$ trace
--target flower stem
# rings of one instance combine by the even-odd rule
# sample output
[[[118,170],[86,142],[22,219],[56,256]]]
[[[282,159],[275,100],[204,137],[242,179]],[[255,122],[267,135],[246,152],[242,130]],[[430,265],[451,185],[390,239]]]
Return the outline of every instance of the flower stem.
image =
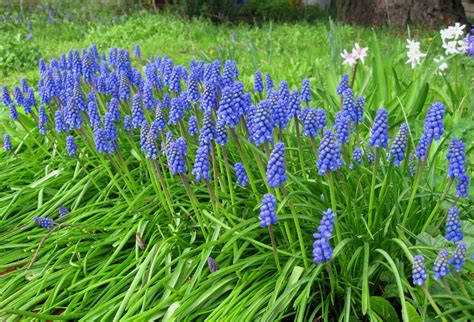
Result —
[[[422,233],[426,230],[433,219],[439,208],[442,202],[443,202],[453,183],[453,178],[450,178],[450,179],[441,197],[436,204],[434,208],[430,214],[427,220],[426,220],[420,233]]]
[[[379,160],[380,156],[380,147],[377,147],[376,152],[375,158],[373,166],[372,177],[370,193],[369,205],[368,214],[368,226],[371,227],[372,219],[372,213],[374,198],[375,193],[376,173]]]
[[[268,229],[271,241],[273,251],[276,265],[279,271],[281,270],[277,248],[275,239],[274,234],[272,229],[272,225],[270,224],[268,227]]]
[[[443,315],[442,317],[442,313],[437,305],[434,301],[425,285],[422,285],[421,287],[424,292],[424,293],[430,304],[433,308],[434,310],[441,319],[443,322],[447,322],[447,320]]]
[[[296,135],[297,141],[297,145],[298,149],[299,159],[301,170],[301,172],[303,176],[303,178],[307,180],[307,177],[304,165],[304,159],[303,152],[301,144],[301,138],[299,126],[299,122],[297,117],[295,114],[294,118]]]
[[[192,207],[197,218],[202,232],[205,239],[207,240],[207,236],[208,236],[207,232],[202,221],[201,214],[197,209],[197,206],[198,202],[195,197],[190,187],[188,180],[184,175],[183,173],[180,173],[180,177],[182,181],[184,187],[190,199]]]
[[[335,215],[336,213],[336,207],[337,209],[336,202],[335,194],[334,179],[332,173],[332,171],[328,171],[328,179],[330,193],[331,205],[332,210]],[[334,224],[335,226],[336,234],[338,243],[342,240],[341,236],[341,232],[340,232],[338,220],[335,220]]]

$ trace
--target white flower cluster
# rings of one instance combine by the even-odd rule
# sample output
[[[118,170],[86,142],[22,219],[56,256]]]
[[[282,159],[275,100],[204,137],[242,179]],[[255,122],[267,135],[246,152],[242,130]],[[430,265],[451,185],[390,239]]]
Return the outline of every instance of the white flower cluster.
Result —
[[[441,30],[440,33],[442,41],[442,45],[445,50],[445,53],[447,56],[457,54],[461,54],[466,52],[466,42],[464,39],[464,30],[465,26],[459,23],[455,23],[455,25]]]
[[[407,39],[407,43],[408,43],[406,47],[408,49],[407,54],[408,59],[406,63],[411,65],[412,68],[415,68],[418,64],[419,66],[420,62],[421,58],[425,57],[427,53],[423,53],[420,49],[420,43],[410,39]]]
[[[359,43],[355,43],[355,47],[352,50],[352,52],[348,52],[345,48],[341,54],[341,57],[344,59],[343,64],[351,67],[355,66],[358,62],[360,60],[364,65],[365,61],[365,57],[367,57],[368,46],[364,48],[360,47]]]

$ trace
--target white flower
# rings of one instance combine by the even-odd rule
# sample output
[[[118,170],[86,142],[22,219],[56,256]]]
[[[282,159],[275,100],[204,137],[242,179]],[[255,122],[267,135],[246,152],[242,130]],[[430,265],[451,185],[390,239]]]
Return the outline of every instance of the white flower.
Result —
[[[344,59],[343,64],[352,67],[357,63],[357,59],[353,56],[353,54],[344,49],[342,53],[341,52],[341,57]]]
[[[407,62],[409,65],[410,63],[412,68],[415,68],[419,63],[420,65],[420,59],[426,56],[426,53],[422,53],[420,49],[420,43],[409,39],[407,39],[408,44],[407,44],[406,48],[408,49],[407,56],[408,58]]]
[[[434,62],[437,63],[438,63],[438,70],[437,74],[441,76],[448,67],[448,65],[445,61],[445,57],[443,56],[438,57],[440,58],[434,58]]]
[[[466,50],[465,43],[462,39],[464,35],[464,31],[465,25],[460,25],[462,24],[456,22],[454,26],[449,26],[448,28],[440,30],[440,34],[442,39],[443,46],[446,55],[451,55],[464,53]]]
[[[355,46],[352,51],[352,56],[357,60],[361,60],[364,65],[365,62],[365,57],[367,57],[367,55],[368,47],[363,47],[365,48],[360,47],[359,42],[358,44],[356,41]]]

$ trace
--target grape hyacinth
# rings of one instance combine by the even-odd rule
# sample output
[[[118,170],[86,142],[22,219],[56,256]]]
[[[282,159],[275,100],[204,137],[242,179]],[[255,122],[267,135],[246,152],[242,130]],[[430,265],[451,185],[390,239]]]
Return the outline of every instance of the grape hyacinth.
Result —
[[[280,142],[276,143],[272,152],[269,159],[266,175],[266,179],[268,183],[271,188],[277,188],[287,180],[285,166],[285,158],[284,143]]]
[[[132,120],[130,115],[125,115],[124,120],[124,124],[123,126],[125,131],[131,131],[133,126],[132,124]]]
[[[113,146],[107,140],[107,134],[105,130],[97,126],[94,130],[94,137],[95,145],[97,152],[101,154],[105,152],[106,153],[112,153],[114,150]]]
[[[146,158],[154,160],[156,160],[157,157],[159,152],[157,144],[153,135],[153,134],[152,129],[148,130],[145,136],[144,147],[145,154]]]
[[[209,145],[212,139],[214,139],[216,135],[216,132],[214,123],[212,115],[212,112],[205,112],[201,130],[199,136],[199,143],[200,145],[204,144]]]
[[[342,144],[349,142],[349,124],[350,120],[345,112],[337,112],[336,117],[334,125],[335,135],[341,145]]]
[[[195,136],[199,131],[198,127],[198,123],[196,118],[193,114],[189,119],[188,122],[188,132],[191,136]]]
[[[449,254],[447,250],[443,249],[441,249],[438,254],[433,266],[433,270],[435,274],[434,278],[437,280],[450,273],[450,270],[448,266],[448,258]]]
[[[249,183],[249,179],[244,166],[241,162],[239,162],[234,165],[234,169],[236,173],[237,178],[237,182],[240,186],[244,187],[248,185]]]
[[[69,214],[69,210],[65,207],[63,206],[65,205],[61,205],[58,207],[58,211],[59,217],[61,217],[65,216]]]
[[[268,100],[262,100],[256,109],[255,114],[252,121],[251,135],[248,140],[254,142],[258,146],[265,142],[273,142],[273,136],[272,134],[274,126],[273,120],[270,113],[270,105]]]
[[[3,140],[4,150],[6,152],[7,152],[12,149],[12,145],[11,141],[10,136],[9,134],[4,134]]]
[[[260,71],[256,70],[254,76],[254,92],[257,93],[261,93],[264,91],[264,87],[262,79],[262,75],[261,75]]]
[[[270,111],[275,127],[280,127],[281,129],[285,129],[288,121],[286,108],[279,96],[277,92],[273,90],[270,90],[269,93]]]
[[[169,146],[166,147],[166,155],[168,159],[168,164],[170,168],[173,175],[175,175],[186,172],[186,164],[184,160],[184,156],[187,149],[186,142],[184,138],[180,138],[175,141],[170,142]]]
[[[274,195],[272,194],[264,194],[262,200],[262,204],[260,209],[260,213],[259,217],[260,221],[260,227],[266,227],[270,225],[275,225],[279,222],[277,222],[276,211],[276,199]]]
[[[413,177],[415,173],[415,155],[414,153],[410,153],[408,159],[409,171],[411,176]]]
[[[334,135],[330,130],[325,130],[318,152],[319,157],[317,162],[318,172],[319,175],[322,176],[329,170],[333,171],[337,171],[339,166],[344,165],[340,157],[340,146]]]
[[[359,121],[359,117],[354,98],[353,92],[351,88],[348,88],[344,91],[343,96],[342,111],[345,112],[348,117],[350,117],[351,122],[355,124]]]
[[[332,248],[328,240],[332,237],[334,226],[335,215],[331,209],[327,209],[323,214],[320,224],[318,228],[318,232],[313,234],[313,237],[316,239],[313,244],[313,260],[315,264],[327,262],[332,259]]]
[[[53,227],[53,220],[47,217],[34,217],[34,221],[43,228],[48,229],[54,228]]]
[[[198,147],[198,149],[195,156],[195,160],[194,167],[192,171],[192,173],[195,177],[198,182],[202,181],[203,179],[207,181],[211,179],[210,173],[209,150],[208,146],[204,145]]]
[[[415,255],[413,259],[413,263],[412,274],[413,284],[419,286],[424,284],[427,278],[427,274],[425,265],[424,264],[424,260],[422,255]]]
[[[299,117],[301,113],[301,106],[298,91],[294,90],[290,95],[288,102],[288,107],[287,111],[288,119],[292,118],[296,116]]]
[[[16,108],[14,104],[12,102],[9,106],[10,111],[9,115],[12,120],[16,121],[18,118],[18,113]]]
[[[368,145],[372,147],[382,147],[387,148],[389,139],[387,131],[388,131],[387,118],[387,113],[386,109],[382,108],[377,111],[377,115],[375,119],[374,118],[374,123],[371,129],[371,135],[369,140]]]
[[[352,160],[356,161],[354,162],[360,165],[362,162],[362,158],[363,154],[362,149],[357,147],[357,148],[354,149],[352,155]],[[354,164],[352,162],[349,167],[352,169],[354,168]]]
[[[310,86],[310,82],[309,79],[304,79],[302,82],[301,97],[301,101],[307,103],[311,101],[312,101],[311,96]]]
[[[209,270],[212,274],[213,273],[219,270],[220,268],[219,264],[213,258],[209,257],[207,261]]]
[[[426,135],[430,143],[433,138],[436,142],[440,139],[444,132],[444,125],[443,120],[445,113],[445,108],[444,104],[438,102],[434,102],[428,110],[427,115],[425,119],[424,126],[424,135]]]
[[[448,178],[459,178],[464,175],[466,171],[465,168],[465,147],[463,141],[456,138],[453,138],[449,145],[448,154],[447,152],[446,157],[449,163],[448,172]]]
[[[43,135],[47,132],[48,117],[45,111],[44,105],[41,105],[39,109],[38,120],[38,124],[39,132],[42,136]]]
[[[449,260],[449,264],[455,265],[454,266],[454,268],[456,272],[460,271],[465,262],[466,255],[467,249],[467,245],[464,243],[458,243],[453,255],[453,257]]]
[[[227,128],[223,125],[218,124],[216,127],[216,131],[215,142],[220,145],[224,145],[227,143],[228,139]]]
[[[69,157],[73,157],[77,151],[77,147],[75,143],[74,137],[72,136],[67,136],[66,141],[66,147]]]
[[[446,219],[446,237],[445,235],[446,240],[456,243],[462,240],[463,239],[463,235],[462,231],[458,208],[456,207],[451,207],[449,210],[448,215]]]
[[[272,90],[274,86],[273,81],[270,74],[267,72],[265,75],[266,87],[267,91],[268,91]]]
[[[468,193],[470,178],[468,175],[464,174],[464,175],[458,178],[458,183],[455,188],[456,190],[456,197],[459,197],[468,198]]]
[[[346,73],[345,75],[344,73],[339,84],[336,90],[336,91],[339,96],[343,96],[343,94],[349,87],[348,74]]]
[[[393,159],[393,163],[396,167],[397,166],[404,160],[408,141],[408,127],[406,124],[402,124],[400,127],[399,131],[392,144],[388,158],[389,162]]]
[[[132,102],[132,124],[133,128],[139,128],[141,125],[145,120],[144,112],[142,107],[140,94],[136,93],[133,97]]]

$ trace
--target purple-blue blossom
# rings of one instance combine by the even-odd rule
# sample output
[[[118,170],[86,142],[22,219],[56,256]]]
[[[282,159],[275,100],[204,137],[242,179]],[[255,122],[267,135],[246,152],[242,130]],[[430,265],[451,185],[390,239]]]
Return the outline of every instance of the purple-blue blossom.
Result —
[[[377,114],[372,127],[371,132],[370,138],[367,144],[372,147],[378,147],[378,148],[382,147],[387,148],[388,146],[388,142],[389,138],[388,133],[388,126],[387,113],[386,109],[382,108],[377,111]]]
[[[262,205],[261,205],[259,217],[260,221],[260,227],[266,227],[271,225],[275,225],[278,223],[276,213],[276,199],[274,195],[272,194],[264,194],[262,200]]]
[[[321,177],[323,175],[328,171],[337,171],[339,166],[343,165],[340,154],[340,145],[335,136],[330,130],[326,130],[323,135],[318,152],[318,162],[317,160],[318,173]]]
[[[397,166],[404,160],[408,141],[408,127],[405,123],[400,126],[399,131],[394,140],[390,149],[388,160],[391,161],[393,160],[393,165]]]
[[[67,136],[66,141],[66,149],[68,153],[69,157],[73,157],[77,151],[77,147],[75,143],[74,137],[72,136]]]
[[[235,174],[236,172],[237,182],[238,184],[243,187],[247,186],[249,183],[249,179],[246,171],[244,165],[240,162],[239,162],[234,165]]]
[[[449,254],[447,250],[443,249],[441,249],[438,254],[433,266],[434,276],[435,279],[438,280],[451,272],[450,271],[448,264],[448,258]]]
[[[424,284],[427,278],[427,274],[425,265],[424,264],[424,260],[422,255],[417,255],[413,257],[412,276],[413,284],[419,286]]]
[[[199,146],[195,156],[195,160],[194,165],[192,172],[198,182],[202,181],[203,179],[207,181],[211,179],[210,173],[209,150],[208,146],[206,145],[202,145],[200,146]]]
[[[454,206],[449,209],[448,214],[446,220],[446,232],[445,236],[446,240],[456,243],[462,240],[463,236],[459,214],[459,211],[457,207]]]
[[[285,167],[285,158],[284,143],[279,142],[276,143],[272,152],[270,156],[266,172],[266,179],[268,183],[271,188],[277,188],[287,180],[286,172]]]
[[[449,264],[455,265],[454,266],[455,272],[459,272],[462,268],[465,262],[467,249],[467,245],[464,243],[458,243],[452,258],[449,260]]]

